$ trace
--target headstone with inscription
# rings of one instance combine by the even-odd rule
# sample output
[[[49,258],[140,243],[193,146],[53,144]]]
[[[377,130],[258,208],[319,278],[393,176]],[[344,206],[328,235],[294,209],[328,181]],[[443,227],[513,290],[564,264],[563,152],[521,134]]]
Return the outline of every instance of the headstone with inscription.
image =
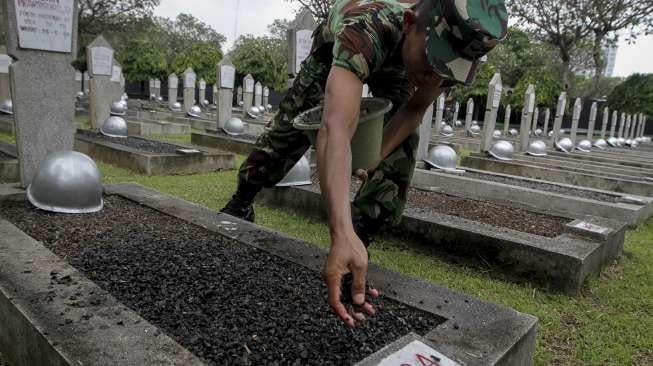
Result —
[[[289,25],[287,34],[288,48],[288,63],[289,85],[291,85],[294,78],[299,72],[301,68],[301,64],[308,56],[312,47],[313,37],[312,38],[313,31],[316,27],[316,22],[308,8],[304,8]]]
[[[235,67],[228,57],[224,57],[217,66],[217,84],[219,87],[219,92],[217,106],[217,119],[218,127],[222,128],[225,124],[232,116],[233,92],[235,84],[236,71]]]
[[[614,110],[612,114],[612,119],[611,124],[610,133],[609,137],[615,137],[618,120],[619,115],[617,110]]]
[[[619,138],[623,138],[624,136],[624,130],[626,122],[626,114],[627,113],[623,112],[621,114],[619,126],[618,135],[617,137]]]
[[[187,115],[193,106],[195,106],[196,102],[195,94],[196,84],[196,74],[192,68],[188,68],[184,71],[183,78],[183,93],[184,111]]]
[[[112,93],[112,101],[116,101],[120,100],[123,93],[123,90],[121,82],[122,80],[122,68],[120,64],[114,59],[113,61],[112,74],[110,81],[111,81]]]
[[[570,135],[570,139],[576,147],[576,140],[580,118],[582,110],[582,102],[581,98],[576,98],[576,100],[574,104],[572,116],[572,123]]]
[[[506,109],[505,110],[504,119],[503,134],[507,136],[509,133],[510,125],[510,121],[512,112],[511,105],[507,105]]]
[[[561,129],[567,102],[566,92],[562,92],[559,96],[556,108],[556,113],[554,121],[552,138],[551,139],[551,145],[557,142],[560,135],[560,131]]]
[[[460,104],[457,100],[454,105],[454,109],[451,123],[452,127],[456,127],[456,123],[459,117],[460,108]]]
[[[609,107],[606,106],[604,109],[603,114],[602,127],[600,136],[601,140],[606,138],[607,129],[609,120]]]
[[[431,104],[424,114],[419,130],[419,141],[416,159],[418,161],[423,161],[428,155],[429,146],[431,134],[433,117],[434,111],[434,106],[435,105]]]
[[[254,105],[256,106],[260,106],[262,105],[262,101],[263,87],[261,83],[257,81],[255,85],[254,101]]]
[[[198,84],[199,86],[199,103],[202,104],[206,98],[206,82],[203,78],[201,79],[200,79]]]
[[[542,135],[543,137],[547,137],[549,125],[551,113],[549,108],[547,108],[545,109],[544,118],[544,123]]]
[[[598,110],[598,106],[596,102],[592,102],[591,108],[588,127],[587,134],[587,139],[593,142],[593,138],[595,126]]]
[[[39,165],[52,153],[73,150],[75,129],[73,122],[75,108],[74,104],[75,88],[74,76],[75,70],[70,64],[77,57],[77,2],[73,0],[41,1],[3,0],[5,32],[8,53],[16,61],[9,66],[15,126],[21,185],[26,188],[31,182]]]
[[[83,76],[82,72],[78,71],[76,71],[75,74],[75,87],[77,92],[82,91],[83,91]]]
[[[538,127],[539,117],[539,108],[536,107],[534,110],[532,122],[531,131],[531,135],[534,136],[535,136],[535,131],[536,131]]]
[[[0,104],[7,100],[11,100],[11,86],[9,72],[9,68],[13,61],[13,60],[10,56],[6,54],[6,46],[0,46]],[[81,85],[80,88],[81,91]]]
[[[269,95],[270,91],[268,87],[267,86],[263,88],[263,101],[262,105],[267,107],[267,106],[269,103]]]
[[[154,94],[156,98],[159,98],[161,95],[161,83],[160,79],[156,78],[155,80],[154,78]]]
[[[470,129],[472,123],[474,108],[474,102],[472,98],[469,98],[467,102],[466,112],[465,125],[464,127],[466,132]]]
[[[109,117],[111,104],[114,100],[111,78],[113,71],[114,52],[111,46],[103,36],[98,36],[87,48],[87,65],[91,79],[90,82],[90,120],[92,129],[98,129]]]
[[[168,77],[168,105],[169,109],[173,109],[173,105],[177,102],[178,92],[178,88],[179,80],[176,74],[175,73],[171,73]]]
[[[444,113],[445,103],[446,97],[444,93],[443,93],[437,98],[435,108],[436,112],[435,123],[435,134],[439,136],[442,126]],[[431,111],[431,116],[433,113],[433,111]]]
[[[630,114],[629,113],[626,117],[626,122],[624,131],[622,135],[625,139],[628,139],[629,137],[629,132],[631,125],[632,119],[632,115]]]
[[[251,74],[249,74],[244,77],[243,82],[244,87],[243,92],[243,111],[246,113],[250,109],[253,104],[254,92],[255,81]]]
[[[525,94],[521,119],[520,130],[520,142],[519,151],[524,151],[528,148],[529,142],[529,134],[535,106],[536,99],[535,90],[535,85],[529,84]]]
[[[240,108],[240,103],[243,102],[243,88],[242,86],[238,86],[237,88],[237,92],[236,101],[237,104]]]
[[[495,130],[497,115],[500,104],[503,91],[503,86],[501,77],[499,73],[495,73],[489,84],[488,90],[488,94],[486,102],[486,110],[484,120],[484,127],[483,142],[481,148],[483,153],[491,149],[493,141],[493,134]]]

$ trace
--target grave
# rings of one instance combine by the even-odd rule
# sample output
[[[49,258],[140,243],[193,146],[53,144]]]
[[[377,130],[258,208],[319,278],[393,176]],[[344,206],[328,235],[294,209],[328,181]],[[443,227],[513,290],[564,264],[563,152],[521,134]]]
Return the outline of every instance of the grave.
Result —
[[[115,138],[104,136],[92,131],[78,130],[75,141],[75,150],[83,153],[95,160],[132,170],[145,175],[177,175],[201,173],[234,168],[235,154],[224,152],[220,150],[204,148],[199,149],[195,146],[176,143],[175,144],[139,137]]]
[[[71,64],[76,55],[77,45],[77,3],[72,0],[62,0],[55,3],[38,2],[4,1],[3,21],[8,53],[16,61],[8,67],[11,81],[16,134],[17,151],[20,162],[19,166],[22,186],[26,187],[30,184],[38,166],[52,152],[72,150],[74,139],[73,119],[75,110],[74,101],[75,94],[74,69]],[[47,115],[48,129],[43,128],[44,119]],[[52,28],[57,28],[59,32],[51,32]]]
[[[196,102],[195,96],[196,80],[196,74],[192,68],[188,68],[184,71],[183,78],[183,109],[186,114],[188,114],[193,106],[195,106]]]
[[[111,78],[113,71],[114,50],[104,37],[98,36],[87,48],[87,61],[90,78],[90,123],[92,129],[97,129],[109,118],[111,103],[115,101]]]
[[[193,145],[219,149],[241,155],[249,155],[255,146],[258,136],[247,134],[236,136],[232,136],[224,133],[221,129],[217,130],[202,132],[191,132],[191,142]]]
[[[224,57],[217,66],[217,85],[219,85],[219,94],[217,97],[217,127],[222,128],[227,121],[232,117],[233,91],[235,83],[235,79],[236,71],[235,67],[228,57]]]
[[[410,238],[441,250],[463,255],[480,256],[486,262],[495,263],[520,279],[531,278],[539,282],[545,282],[548,287],[573,295],[578,295],[587,275],[599,272],[602,266],[609,264],[622,253],[625,234],[625,223],[587,215],[578,220],[570,215],[558,216],[488,201],[475,200],[462,193],[450,195],[428,189],[410,188],[402,223],[391,232],[402,238]],[[325,209],[318,184],[308,186],[266,189],[258,198],[265,204],[289,209],[312,217],[325,218]],[[353,182],[350,190],[352,197],[361,183]]]
[[[405,354],[392,352],[392,348],[401,349],[408,339],[418,340],[438,354],[466,365],[532,365],[535,346],[537,318],[370,265],[368,277],[383,296],[376,301],[378,313],[358,329],[346,330],[328,310],[319,273],[327,253],[308,244],[135,184],[106,186],[106,208],[99,214],[72,216],[45,214],[26,204],[23,192],[4,187],[1,196],[0,248],[0,320],[13,326],[0,328],[0,349],[9,362],[20,359],[35,365],[46,359],[64,365],[81,364],[153,364],[200,365],[206,362],[247,363],[354,364],[369,365],[372,360]],[[60,240],[52,241],[49,230],[63,231]],[[24,341],[3,344],[2,339],[20,339]],[[24,223],[36,220],[44,224],[37,227]],[[71,243],[71,234],[83,245]],[[82,238],[73,233],[86,232]]]
[[[191,134],[191,126],[187,124],[183,124],[164,121],[144,119],[128,118],[126,121],[128,125],[128,132],[130,136],[169,135]]]

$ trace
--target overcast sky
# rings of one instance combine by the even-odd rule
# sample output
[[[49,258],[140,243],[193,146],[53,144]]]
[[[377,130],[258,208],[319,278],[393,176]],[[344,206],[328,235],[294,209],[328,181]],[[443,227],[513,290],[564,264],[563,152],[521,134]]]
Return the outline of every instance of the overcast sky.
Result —
[[[156,11],[156,15],[173,18],[180,13],[189,13],[212,27],[227,37],[227,49],[233,44],[235,31],[236,8],[239,1],[237,35],[249,33],[256,35],[262,35],[266,33],[268,25],[276,18],[284,18],[289,19],[294,18],[295,6],[285,0],[161,0],[161,4]],[[646,73],[653,73],[653,35],[640,38],[635,45],[628,45],[624,42],[621,43],[617,56],[615,71],[615,76],[627,76],[635,72]]]

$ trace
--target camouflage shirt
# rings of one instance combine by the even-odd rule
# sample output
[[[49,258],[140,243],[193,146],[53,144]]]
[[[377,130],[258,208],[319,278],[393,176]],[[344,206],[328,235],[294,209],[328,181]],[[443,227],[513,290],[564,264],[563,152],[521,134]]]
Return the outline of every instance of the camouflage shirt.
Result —
[[[414,5],[415,0],[335,0],[326,24],[321,27],[319,36],[324,43],[333,45],[333,57],[332,64],[350,70],[359,77],[361,81],[365,81],[374,74],[379,73],[384,74],[395,73],[395,78],[399,72],[403,78],[404,71],[401,49],[403,37],[403,12]]]

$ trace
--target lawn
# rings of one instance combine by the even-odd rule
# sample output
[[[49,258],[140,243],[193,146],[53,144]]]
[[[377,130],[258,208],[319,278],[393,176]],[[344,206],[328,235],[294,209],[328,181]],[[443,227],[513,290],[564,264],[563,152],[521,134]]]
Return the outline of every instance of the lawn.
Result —
[[[581,296],[575,298],[547,291],[530,283],[511,278],[477,258],[455,258],[421,246],[395,238],[382,240],[371,247],[372,261],[384,267],[492,302],[499,303],[539,318],[538,343],[536,355],[536,365],[653,365],[653,218],[636,230],[628,232],[623,258],[602,271],[602,275],[588,279]],[[230,171],[187,176],[148,177],[100,163],[105,183],[134,182],[219,210],[227,201],[235,188],[236,172]],[[328,232],[324,223],[283,210],[257,205],[257,223],[309,242],[322,248],[328,248]],[[186,142],[183,136],[160,136],[161,139]]]

